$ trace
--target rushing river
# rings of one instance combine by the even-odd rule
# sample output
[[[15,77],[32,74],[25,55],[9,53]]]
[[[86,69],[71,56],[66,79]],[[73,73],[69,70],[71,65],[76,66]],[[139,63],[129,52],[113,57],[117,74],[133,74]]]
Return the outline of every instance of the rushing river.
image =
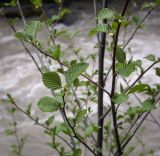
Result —
[[[14,34],[10,28],[4,20],[5,19],[0,19],[0,98],[6,99],[6,93],[11,93],[15,98],[20,107],[25,109],[28,103],[33,103],[34,113],[36,112],[42,121],[47,118],[47,114],[41,113],[38,109],[36,105],[37,100],[44,95],[50,94],[48,90],[44,87],[41,81],[41,76],[36,67],[19,42],[15,39]],[[146,20],[144,28],[138,31],[137,35],[135,36],[130,45],[133,46],[132,51],[134,58],[142,58],[148,54],[154,54],[158,57],[160,57],[160,9],[156,9]],[[43,129],[37,126],[34,126],[32,121],[22,114],[17,112],[16,120],[18,121],[18,129],[21,135],[27,134],[29,136],[26,144],[23,151],[23,156],[53,156],[55,155],[49,147],[45,145],[49,140],[45,134],[43,134]],[[92,11],[87,9],[90,4],[83,5],[79,3],[75,4],[73,3],[71,7],[76,8],[78,4],[80,11],[79,18],[73,25],[67,26],[64,24],[58,24],[57,28],[58,27],[63,27],[71,30],[80,28],[80,34],[74,40],[74,44],[82,48],[82,53],[91,52],[96,50],[93,47],[96,39],[92,39],[87,36],[89,31],[92,27],[93,21]],[[10,153],[10,146],[15,140],[11,137],[6,137],[4,134],[4,130],[8,125],[10,121],[10,115],[6,112],[7,105],[2,105],[1,103],[0,108],[0,156],[13,156]],[[160,129],[155,124],[146,121],[144,124],[147,127],[142,136],[146,136],[143,139],[144,143],[148,145],[144,148],[153,149],[158,153],[154,156],[160,156],[159,150],[160,152]],[[144,82],[149,83],[153,83],[160,82],[160,78],[153,76],[155,72],[151,71],[144,77]],[[160,121],[160,114],[157,109],[154,113],[155,117]],[[17,30],[22,30],[23,26],[21,21],[16,26]],[[136,28],[133,26],[129,28],[127,38],[129,35]],[[42,31],[39,36],[43,38],[46,32]],[[146,67],[151,63],[148,61],[143,62]],[[137,148],[136,152],[139,153],[143,148]],[[146,10],[140,14],[143,16],[146,14]],[[122,33],[119,40],[123,40],[123,35]],[[64,47],[67,43],[62,41]],[[59,120],[58,116],[56,120]]]

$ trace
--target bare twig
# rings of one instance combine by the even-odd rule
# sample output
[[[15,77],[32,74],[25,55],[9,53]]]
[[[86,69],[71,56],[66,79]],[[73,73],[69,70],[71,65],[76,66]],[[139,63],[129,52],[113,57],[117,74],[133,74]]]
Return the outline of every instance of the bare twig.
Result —
[[[137,31],[141,26],[145,20],[151,13],[155,8],[154,6],[153,8],[151,8],[143,18],[139,23],[136,28],[135,30],[129,38],[127,42],[124,44],[123,49],[128,45],[135,35]]]

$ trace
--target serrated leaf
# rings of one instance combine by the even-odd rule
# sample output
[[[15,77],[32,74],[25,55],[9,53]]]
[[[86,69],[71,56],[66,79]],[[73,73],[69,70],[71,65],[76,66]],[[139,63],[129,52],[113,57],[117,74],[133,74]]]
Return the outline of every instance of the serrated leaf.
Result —
[[[155,61],[155,56],[151,54],[149,56],[148,54],[145,58],[150,61]]]
[[[46,72],[48,73],[44,73],[42,77],[43,82],[45,86],[49,89],[53,89],[54,90],[62,88],[61,87],[61,80],[58,74],[59,73],[53,72]]]
[[[121,93],[122,94],[115,93],[113,97],[112,96],[112,101],[116,104],[121,104],[127,101],[129,97],[128,96],[128,95]]]
[[[87,112],[87,110],[85,108],[84,110],[80,110],[77,114],[76,117],[76,121],[77,123],[81,122],[84,118]]]
[[[53,98],[47,96],[42,98],[38,101],[38,106],[41,111],[46,112],[54,112],[60,109],[63,104],[62,97],[58,96],[57,96]]]
[[[28,36],[21,32],[17,32],[16,34],[15,32],[15,37],[20,40],[27,41],[28,40]]]
[[[111,27],[107,24],[101,23],[103,24],[98,24],[94,29],[93,28],[89,34],[91,35],[97,32],[106,32],[107,33],[111,31]]]
[[[115,16],[115,12],[112,10],[108,8],[105,8],[101,10],[100,11],[97,16],[96,19],[106,19],[110,20],[110,19],[114,20]]]
[[[139,92],[137,93],[142,92],[147,90],[149,86],[146,84],[139,84],[134,86],[130,89],[129,94],[132,93]]]
[[[39,29],[41,24],[40,21],[30,21],[26,26],[24,30],[24,34],[26,34],[30,36],[34,39],[36,39],[37,33]]]
[[[66,81],[67,85],[71,85],[75,79],[87,69],[88,65],[87,63],[79,63],[75,64],[72,64],[67,71],[65,75],[66,79]]]
[[[72,156],[81,156],[82,154],[82,150],[80,149],[75,149]]]
[[[123,63],[126,61],[126,55],[123,49],[119,47],[117,47],[116,56],[116,60],[117,58],[118,62]]]
[[[160,77],[160,68],[156,67],[158,68],[155,68],[156,72],[156,75]]]

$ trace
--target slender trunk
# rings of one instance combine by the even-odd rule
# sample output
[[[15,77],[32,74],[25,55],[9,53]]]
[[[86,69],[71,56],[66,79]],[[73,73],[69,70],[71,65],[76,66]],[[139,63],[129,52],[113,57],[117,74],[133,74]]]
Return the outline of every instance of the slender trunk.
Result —
[[[121,24],[120,22],[119,22],[116,32],[114,39],[113,55],[112,66],[112,85],[111,94],[111,98],[114,96],[116,85],[116,54],[118,41],[119,35]],[[116,156],[121,156],[122,154],[122,150],[121,146],[120,139],[118,131],[117,120],[117,114],[115,106],[115,103],[111,100],[111,104],[112,114],[113,121],[114,133],[117,146],[117,149],[118,153],[117,151]],[[121,16],[123,17],[125,14],[130,1],[131,0],[126,0],[125,3]]]
[[[103,139],[103,119],[101,118],[103,115],[103,91],[99,86],[98,91],[98,126],[100,127],[97,134],[97,147],[98,151],[97,152],[97,156],[102,156],[103,154],[102,155]],[[104,81],[103,77],[104,73],[104,57],[106,42],[106,33],[101,33],[101,37],[99,53],[99,65],[98,70],[99,68],[98,82],[100,86],[104,87]],[[103,8],[107,8],[107,0],[104,0],[103,3]],[[103,20],[103,23],[107,23],[107,20]]]

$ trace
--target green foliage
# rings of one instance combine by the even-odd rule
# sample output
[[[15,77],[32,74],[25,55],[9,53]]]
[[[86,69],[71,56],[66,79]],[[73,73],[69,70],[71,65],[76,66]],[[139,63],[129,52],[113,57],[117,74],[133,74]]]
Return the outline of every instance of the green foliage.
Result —
[[[80,149],[75,149],[72,156],[81,156],[82,154],[82,150]]]
[[[139,15],[135,16],[133,16],[132,19],[134,23],[138,26],[139,23],[141,19]]]
[[[105,8],[101,10],[100,11],[97,16],[96,19],[104,19],[113,20],[115,17],[115,12],[112,10],[108,8]]]
[[[123,63],[124,64],[126,60],[126,55],[123,49],[119,47],[117,47],[116,56],[116,58],[119,63]]]
[[[77,112],[77,114],[75,118],[77,123],[82,122],[82,121],[84,118],[87,112],[87,110],[85,109],[83,110],[79,110],[81,111]]]
[[[150,54],[151,55],[147,55],[145,58],[150,61],[155,61],[156,60],[154,55]]]
[[[150,9],[154,8],[156,5],[156,3],[152,2],[144,2],[142,6],[141,5],[141,10]]]
[[[52,57],[57,60],[59,59],[61,50],[60,47],[59,43],[58,45],[53,46],[55,47],[51,47],[48,49],[48,53],[51,54]]]
[[[147,91],[149,86],[146,84],[140,84],[133,86],[129,91],[129,95],[130,93],[134,93],[138,92],[138,93],[142,92]]]
[[[78,63],[76,64],[72,64],[68,69],[65,74],[66,80],[67,85],[69,86],[73,83],[76,78],[79,78],[77,77],[81,75],[79,74],[81,74],[87,69],[88,65],[87,63]]]
[[[128,99],[128,95],[122,94],[124,93],[118,94],[120,93],[115,93],[113,97],[112,96],[112,101],[116,104],[120,104],[125,103]]]
[[[63,101],[61,96],[56,96],[53,98],[47,96],[42,98],[38,101],[38,106],[41,111],[46,112],[54,112],[62,108],[63,105]]]
[[[151,111],[156,108],[155,105],[154,100],[150,99],[148,99],[144,101],[142,106],[140,107],[138,106],[134,107],[130,107],[127,112],[127,113],[130,117],[134,117],[135,115],[142,114],[142,113]]]
[[[39,21],[32,21],[28,23],[25,27],[24,31],[22,32],[18,32],[14,35],[20,40],[24,40],[23,41],[35,43],[37,35],[38,32],[41,26],[41,22]]]
[[[37,7],[41,7],[42,3],[42,0],[31,0],[32,4]]]
[[[136,129],[136,123],[134,126],[134,121],[144,113],[150,112],[156,108],[155,96],[160,88],[158,83],[154,86],[147,84],[140,80],[145,73],[145,68],[144,68],[141,60],[146,59],[153,62],[157,61],[156,57],[152,54],[148,55],[140,60],[134,60],[134,56],[129,58],[128,58],[132,52],[132,47],[125,48],[125,41],[127,44],[127,41],[124,34],[124,43],[119,43],[122,41],[116,43],[116,33],[123,29],[126,34],[127,32],[127,27],[133,23],[137,30],[142,26],[139,26],[143,19],[137,14],[132,16],[132,8],[128,9],[123,17],[113,9],[105,8],[99,11],[99,12],[95,18],[97,23],[89,33],[91,36],[96,34],[99,39],[97,44],[94,45],[94,48],[98,48],[96,53],[93,53],[85,55],[81,54],[81,49],[84,49],[74,42],[75,37],[79,34],[79,30],[74,30],[68,31],[66,26],[65,30],[56,26],[63,18],[63,17],[71,12],[69,9],[63,8],[63,0],[54,0],[59,8],[57,13],[51,16],[51,18],[42,16],[40,21],[30,21],[25,27],[23,32],[18,32],[14,35],[19,39],[30,44],[41,53],[45,54],[46,57],[40,60],[42,68],[42,80],[44,84],[52,93],[52,97],[47,96],[41,97],[37,104],[40,110],[47,113],[51,112],[52,114],[41,124],[38,117],[31,117],[32,113],[32,104],[29,104],[26,109],[25,114],[31,118],[36,124],[41,126],[45,129],[45,133],[52,139],[47,144],[61,156],[80,156],[84,153],[82,146],[83,144],[92,154],[96,155],[98,150],[96,137],[95,136],[100,130],[99,122],[104,121],[104,135],[102,143],[106,142],[106,147],[109,152],[115,153],[117,149],[117,137],[119,137],[120,142],[126,137],[122,145],[129,139],[130,135],[126,136],[126,127],[132,126]],[[104,97],[104,103],[109,100],[114,108],[116,113],[112,110],[111,114],[114,122],[109,118],[105,108],[102,115],[98,118],[98,122],[94,111],[95,104],[99,103],[101,97],[100,95],[98,81],[99,74],[102,69],[99,66],[97,70],[97,57],[101,51],[101,47],[103,42],[101,35],[105,33],[111,37],[103,41],[106,42],[104,59],[105,65],[103,74],[104,86],[100,86],[108,96],[107,101]],[[43,25],[48,35],[46,41],[40,42],[37,38],[39,30]],[[141,8],[143,10],[148,9],[152,9],[158,4],[160,4],[159,0],[155,0],[155,2],[145,2]],[[124,156],[131,155],[136,146],[128,146],[123,153]],[[128,77],[132,75],[138,75],[138,81],[132,86],[130,83]],[[62,115],[63,121],[55,123],[54,119],[55,113]],[[135,106],[132,101],[130,101],[129,96],[137,98],[139,105]],[[41,0],[31,0],[36,7],[41,7]],[[10,128],[5,131],[6,135],[14,135],[14,129]],[[18,153],[18,147],[16,143],[12,147],[14,153]],[[15,101],[9,93],[8,98],[11,103],[15,105]],[[145,96],[147,100],[143,101],[139,98],[139,93]],[[157,76],[160,76],[160,68],[156,67],[155,70]],[[127,110],[119,111],[119,107],[125,106],[129,109]],[[61,39],[68,44],[66,47],[58,41]],[[13,114],[17,111],[14,107],[8,111]],[[106,82],[112,75],[112,84],[106,83]],[[68,56],[68,52],[74,55],[72,61]],[[115,59],[113,58],[114,48],[112,47],[116,47]],[[59,67],[53,65],[54,61],[58,63]],[[116,136],[116,128],[119,132],[119,136]],[[22,145],[25,139],[22,138],[20,142]],[[87,69],[89,64],[85,63],[87,62],[91,63],[88,71]],[[71,150],[66,148],[66,144]],[[112,64],[109,68],[110,61]],[[107,20],[107,24],[103,22]],[[16,126],[16,122],[12,125]],[[116,31],[118,27],[120,30]],[[111,89],[113,92],[109,93]],[[59,141],[60,138],[63,142]],[[25,112],[20,109],[23,113]]]
[[[155,68],[156,72],[156,75],[160,77],[160,68],[156,67],[158,68]]]
[[[84,134],[87,138],[87,136],[91,136],[92,133],[97,132],[99,128],[96,124],[93,124],[88,127],[87,128],[84,133],[86,134]]]
[[[98,24],[96,27],[89,32],[89,36],[95,35],[97,32],[104,32],[108,33],[111,32],[111,28],[109,24]]]
[[[58,74],[59,73],[53,72],[46,72],[48,73],[44,73],[42,77],[43,82],[45,86],[49,89],[53,89],[54,90],[62,88],[61,87],[61,80]]]

